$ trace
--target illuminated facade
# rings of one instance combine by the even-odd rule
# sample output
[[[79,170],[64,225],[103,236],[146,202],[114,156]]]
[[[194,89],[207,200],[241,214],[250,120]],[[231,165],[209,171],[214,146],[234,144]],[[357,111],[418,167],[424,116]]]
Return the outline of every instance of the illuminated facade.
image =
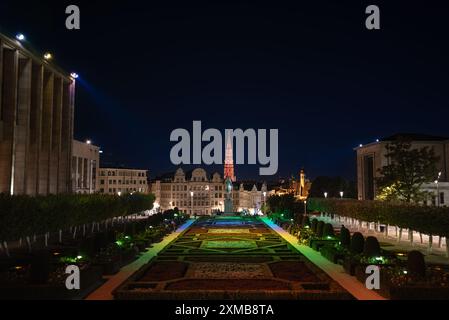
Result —
[[[99,161],[99,147],[95,146],[90,143],[82,142],[73,139],[72,154],[72,189],[74,193],[90,194],[96,192]]]
[[[72,77],[55,66],[49,61],[37,56],[24,48],[20,40],[12,39],[0,34],[0,193],[36,195],[67,193],[72,191],[71,176],[71,163],[73,128],[75,81]]]
[[[204,215],[210,215],[216,211],[224,212],[225,188],[225,180],[221,177],[219,173],[214,173],[210,177],[204,169],[199,168],[186,172],[180,168],[173,174],[168,174],[158,178],[151,184],[151,192],[156,196],[156,202],[162,210],[172,209],[176,207],[181,211],[189,214]],[[258,212],[270,194],[265,183],[261,184],[258,188],[255,184],[233,183],[232,193],[233,207],[233,211],[238,212],[247,211],[251,213]]]
[[[120,194],[137,192],[146,194],[149,192],[148,179],[148,170],[117,168],[100,168],[99,171],[97,186],[97,192],[104,194]]]

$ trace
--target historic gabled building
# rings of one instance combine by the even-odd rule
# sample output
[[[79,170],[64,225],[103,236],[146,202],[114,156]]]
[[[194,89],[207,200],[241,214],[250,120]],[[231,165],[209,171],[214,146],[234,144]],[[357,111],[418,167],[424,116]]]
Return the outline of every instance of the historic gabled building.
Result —
[[[218,172],[210,175],[202,168],[198,168],[186,172],[180,168],[173,173],[166,174],[155,179],[151,185],[151,191],[156,197],[156,202],[162,210],[172,209],[176,207],[183,212],[194,215],[210,215],[216,211],[224,212],[225,186],[224,180]],[[255,184],[247,184],[234,182],[232,192],[233,207],[235,212],[247,211],[251,213],[259,212],[264,202],[269,197],[269,192],[265,183],[257,185]]]

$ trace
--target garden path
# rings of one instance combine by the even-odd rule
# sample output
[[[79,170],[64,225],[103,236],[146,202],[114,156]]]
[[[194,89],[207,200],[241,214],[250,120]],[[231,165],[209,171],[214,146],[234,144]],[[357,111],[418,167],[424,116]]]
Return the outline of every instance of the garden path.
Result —
[[[307,246],[298,244],[298,239],[277,225],[268,218],[262,216],[261,220],[299,251],[314,264],[325,272],[341,286],[354,296],[357,300],[386,300],[384,298],[375,292],[368,289],[354,277],[346,274],[342,266],[333,263],[321,256],[321,254]]]

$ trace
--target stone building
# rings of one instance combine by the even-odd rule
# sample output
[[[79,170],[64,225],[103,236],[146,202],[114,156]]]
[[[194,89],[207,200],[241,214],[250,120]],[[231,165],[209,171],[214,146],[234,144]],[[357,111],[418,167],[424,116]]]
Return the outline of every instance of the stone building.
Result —
[[[210,215],[215,212],[224,212],[225,186],[224,180],[218,172],[210,175],[202,168],[198,168],[186,172],[180,168],[173,173],[166,174],[155,179],[151,185],[151,192],[155,195],[157,204],[163,210],[172,209],[176,207],[181,211],[189,214],[204,215]],[[264,202],[270,195],[268,190],[266,184],[259,184],[259,187],[254,184],[248,184],[233,182],[232,196],[234,211],[238,212],[249,211],[250,213],[259,212]]]
[[[71,192],[71,166],[75,81],[69,74],[61,70],[50,61],[34,54],[27,50],[19,40],[0,34],[0,193],[17,194],[40,195]]]
[[[148,181],[148,171],[139,169],[113,168],[100,168],[98,177],[97,190],[99,193],[108,194],[120,194],[137,192],[146,194],[149,192]]]
[[[100,152],[99,147],[93,145],[89,142],[84,142],[73,140],[72,151],[72,189],[74,193],[79,193],[90,194],[97,191],[97,183],[99,160],[99,154]]]
[[[434,195],[429,199],[428,204],[435,204],[446,205],[449,200],[449,184],[448,180],[449,156],[449,138],[418,134],[396,134],[365,145],[361,145],[354,149],[357,154],[357,178],[358,200],[374,200],[377,194],[376,180],[380,175],[379,170],[389,163],[389,159],[385,156],[387,152],[386,145],[399,139],[405,139],[409,140],[414,148],[430,147],[434,150],[436,155],[440,157],[437,167],[441,174],[439,178],[436,175],[435,180],[423,185],[423,189]]]

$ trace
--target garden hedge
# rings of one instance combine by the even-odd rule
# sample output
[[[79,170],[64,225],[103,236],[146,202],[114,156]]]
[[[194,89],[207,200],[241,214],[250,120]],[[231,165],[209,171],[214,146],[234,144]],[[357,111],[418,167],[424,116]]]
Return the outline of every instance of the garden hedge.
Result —
[[[411,229],[418,232],[445,237],[449,237],[449,207],[424,206],[413,204],[378,201],[343,199],[310,198],[307,202],[309,211],[325,212],[369,222],[377,222],[402,228]]]
[[[78,226],[94,222],[100,222],[110,218],[134,214],[152,208],[154,200],[154,195],[145,195],[136,193],[134,194],[126,194],[121,196],[115,195],[91,194],[92,195],[68,194],[41,196],[32,197],[23,195],[13,196],[5,194],[0,194],[0,241],[5,241],[16,240],[21,237],[43,234],[47,232],[53,232],[74,226]]]

